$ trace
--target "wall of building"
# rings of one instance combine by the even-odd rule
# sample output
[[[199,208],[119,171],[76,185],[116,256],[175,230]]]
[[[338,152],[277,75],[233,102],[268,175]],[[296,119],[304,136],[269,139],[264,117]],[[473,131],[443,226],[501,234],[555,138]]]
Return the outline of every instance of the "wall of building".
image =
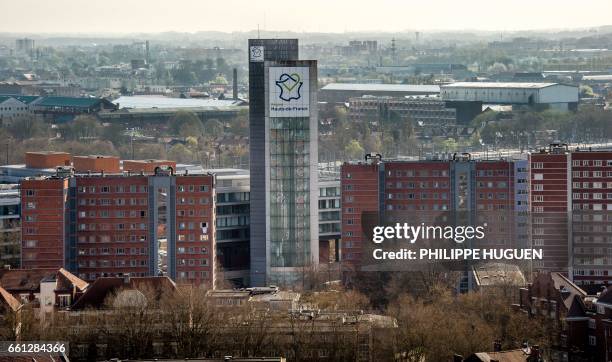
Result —
[[[116,173],[120,173],[121,171],[120,162],[119,157],[107,156],[74,156],[72,161],[75,172],[93,172]]]
[[[71,156],[69,153],[61,152],[45,151],[47,152],[26,152],[25,157],[25,161],[26,167],[31,168],[38,168],[42,169],[49,168],[53,168],[61,166],[71,166]]]
[[[21,266],[28,269],[35,268],[60,268],[64,266],[65,258],[65,240],[66,216],[68,196],[68,180],[61,178],[53,178],[51,179],[37,179],[25,180],[21,182],[22,238],[22,255]]]

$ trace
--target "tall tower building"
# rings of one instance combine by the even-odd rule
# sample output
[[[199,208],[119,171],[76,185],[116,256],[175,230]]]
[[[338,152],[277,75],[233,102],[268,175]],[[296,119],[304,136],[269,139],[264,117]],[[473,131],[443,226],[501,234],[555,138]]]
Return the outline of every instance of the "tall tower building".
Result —
[[[317,138],[318,134],[317,111],[317,61],[298,61],[298,43],[296,39],[250,39],[249,44],[249,72],[251,200],[250,221],[251,285],[258,286],[275,283],[288,284],[296,282],[307,267],[318,262],[318,229],[310,226],[317,218]]]

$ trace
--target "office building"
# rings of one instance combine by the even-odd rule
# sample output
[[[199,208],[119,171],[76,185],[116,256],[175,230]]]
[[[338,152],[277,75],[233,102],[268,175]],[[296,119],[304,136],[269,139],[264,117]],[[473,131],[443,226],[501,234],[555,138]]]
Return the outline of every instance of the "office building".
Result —
[[[223,276],[218,277],[231,282],[235,286],[243,287],[249,285],[250,273],[250,199],[249,174],[247,170],[233,169],[216,169],[210,171],[216,174],[216,241],[217,257]]]
[[[317,150],[318,130],[316,86],[317,88],[317,61],[300,60],[265,62],[266,93],[266,136],[268,147],[264,155],[265,160],[267,209],[266,220],[267,235],[266,240],[269,273],[267,278],[270,283],[293,285],[305,272],[305,268],[316,267],[319,255],[318,227],[316,223],[318,216],[318,173]],[[252,158],[258,156],[251,154]]]
[[[266,170],[266,142],[268,138],[266,134],[266,99],[265,95],[266,81],[264,72],[265,68],[265,61],[292,60],[298,60],[298,39],[250,39],[248,43],[249,63],[249,110],[250,132],[250,186],[253,191],[251,200],[250,215],[251,226],[250,230],[251,242],[250,246],[251,284],[255,286],[263,286],[268,282],[267,277],[269,256],[267,244],[268,233],[266,220],[268,213]]]
[[[317,193],[310,190],[317,190],[317,143],[318,135],[317,112],[317,61],[298,61],[298,43],[296,39],[249,39],[250,159],[251,195],[250,219],[251,285],[259,286],[271,283],[292,284],[304,269],[318,263],[318,228],[311,227],[311,222],[317,219]]]
[[[21,238],[20,217],[20,201],[18,185],[14,184],[4,184],[0,186],[0,268],[6,265],[14,268],[19,266],[20,258],[20,242]]]

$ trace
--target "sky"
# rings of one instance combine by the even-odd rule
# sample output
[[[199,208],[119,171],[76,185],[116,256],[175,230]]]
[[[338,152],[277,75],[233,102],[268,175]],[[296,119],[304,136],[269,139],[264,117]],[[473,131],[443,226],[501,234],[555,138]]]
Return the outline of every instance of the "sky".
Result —
[[[368,0],[170,0],[0,0],[0,32],[29,33],[112,33],[221,31],[226,32],[255,30],[259,28],[270,31],[329,32],[341,33],[345,32],[378,31],[389,32],[439,30],[490,30],[501,31],[580,28],[612,24],[612,0]]]

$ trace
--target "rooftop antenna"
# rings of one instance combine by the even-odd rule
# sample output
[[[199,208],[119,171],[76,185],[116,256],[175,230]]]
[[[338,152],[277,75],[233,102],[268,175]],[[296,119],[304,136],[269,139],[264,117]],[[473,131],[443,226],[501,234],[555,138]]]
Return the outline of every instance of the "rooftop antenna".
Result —
[[[395,38],[392,38],[391,46],[392,60],[392,65],[396,65],[396,47]]]
[[[260,28],[258,23],[257,26],[257,34],[258,34],[257,38],[260,39]]]

